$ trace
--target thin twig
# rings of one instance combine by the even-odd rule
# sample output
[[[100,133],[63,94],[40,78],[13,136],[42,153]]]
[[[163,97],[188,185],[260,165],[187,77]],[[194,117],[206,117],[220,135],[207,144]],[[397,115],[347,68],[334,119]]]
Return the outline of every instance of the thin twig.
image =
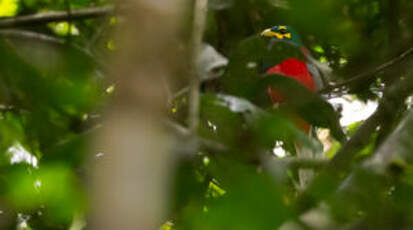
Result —
[[[413,47],[411,47],[405,51],[398,56],[384,63],[372,70],[362,73],[351,78],[350,79],[335,85],[329,86],[321,90],[320,91],[321,94],[331,93],[330,92],[336,89],[342,88],[356,82],[359,82],[367,80],[371,78],[376,74],[400,62],[410,55],[413,54]]]
[[[198,66],[197,59],[201,51],[202,45],[202,40],[204,31],[207,12],[208,0],[196,0],[194,8],[194,15],[192,45],[191,47],[192,51],[192,72],[193,76],[191,77],[190,88],[189,113],[189,128],[192,133],[196,133],[198,128],[199,122],[199,117],[200,83],[201,76],[200,75]]]
[[[21,16],[6,18],[0,18],[0,28],[8,28],[20,26],[30,25],[37,24],[35,25],[42,24],[59,21],[78,20],[92,18],[101,17],[106,15],[115,11],[115,7],[112,5],[105,5],[107,6],[93,7],[83,9],[71,10],[71,12],[65,11],[53,11],[41,13],[30,15]]]
[[[5,30],[0,30],[0,37],[11,38],[21,38],[37,40],[45,42],[52,43],[60,45],[64,45],[68,43],[65,40],[39,33],[25,30],[13,29],[7,29]],[[89,51],[79,46],[72,43],[70,46],[76,49],[86,55],[92,58],[98,63],[97,61]]]

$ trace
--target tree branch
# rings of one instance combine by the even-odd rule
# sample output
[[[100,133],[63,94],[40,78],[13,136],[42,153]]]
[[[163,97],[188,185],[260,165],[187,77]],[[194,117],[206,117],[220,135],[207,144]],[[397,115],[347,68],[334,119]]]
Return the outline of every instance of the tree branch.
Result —
[[[82,47],[74,43],[70,43],[70,45],[67,41],[55,37],[44,34],[26,30],[14,29],[3,29],[5,30],[0,29],[0,37],[7,38],[21,38],[31,40],[38,40],[38,41],[50,43],[58,45],[67,45],[75,49],[80,52],[89,57],[101,68],[105,66],[102,62],[96,55],[92,54],[89,50]]]
[[[377,129],[379,125],[387,121],[388,116],[391,116],[396,107],[410,95],[413,90],[413,82],[411,76],[403,80],[400,80],[388,88],[379,105],[375,113],[367,119],[364,123],[356,132],[349,141],[348,140],[329,163],[325,170],[320,173],[310,185],[306,191],[297,198],[297,214],[303,213],[307,211],[320,200],[337,191],[343,178],[339,176],[350,167],[353,161],[354,156],[364,147],[365,147],[372,135]],[[324,191],[323,197],[317,196],[314,192],[319,190],[318,186],[321,184],[330,184],[328,190]],[[307,204],[304,206],[299,204]]]
[[[161,90],[154,90],[163,76],[173,80],[181,75],[176,68],[182,65],[182,59],[176,55],[177,47],[181,42],[180,29],[180,21],[184,6],[182,0],[155,1],[151,0],[125,0],[131,7],[131,12],[117,31],[120,46],[116,54],[117,58],[112,61],[113,68],[111,72],[117,83],[117,90],[112,99],[111,108],[107,110],[103,120],[103,126],[96,138],[94,152],[105,152],[105,157],[101,158],[94,168],[91,178],[91,208],[90,221],[88,221],[88,229],[158,229],[164,215],[168,196],[168,186],[174,174],[175,164],[174,157],[170,150],[170,140],[159,121],[163,116],[165,101]],[[163,31],[161,36],[153,31]]]
[[[20,26],[30,25],[37,24],[42,24],[59,21],[79,20],[84,19],[101,17],[111,13],[115,13],[115,6],[111,5],[105,5],[107,6],[94,7],[82,9],[72,10],[70,12],[66,11],[52,11],[48,12],[29,15],[19,16],[7,18],[0,18],[0,28],[10,28]]]
[[[368,119],[364,123],[356,132],[352,138],[339,150],[332,160],[330,166],[336,170],[341,168],[342,169],[346,167],[351,163],[354,156],[359,151],[367,144],[372,134],[376,130],[379,125],[386,122],[389,116],[393,116],[393,111],[397,110],[397,108],[413,90],[413,83],[412,79],[408,78],[407,79],[398,81],[398,82],[390,87],[389,88],[380,102],[378,107],[375,113]]]
[[[22,38],[38,40],[46,42],[53,43],[61,45],[65,44],[65,40],[61,39],[51,36],[40,33],[30,31],[26,30],[10,29],[6,29],[4,30],[0,30],[0,36],[2,37],[15,38]]]
[[[327,87],[319,91],[321,94],[325,94],[329,93],[334,90],[344,87],[357,82],[365,81],[370,79],[376,74],[400,62],[412,54],[413,54],[413,47],[411,47],[405,51],[398,56],[384,63],[372,70],[362,73],[351,78],[350,79],[340,83],[330,86]]]
[[[393,164],[398,165],[400,167],[407,163],[411,163],[413,159],[411,151],[413,145],[411,141],[413,134],[412,128],[413,126],[413,111],[410,111],[408,114],[387,139],[378,149],[376,153],[368,160],[364,162],[363,166],[372,170],[377,173],[385,173],[388,168]]]
[[[65,45],[67,44],[85,55],[91,58],[95,61],[95,63],[99,65],[100,66],[104,66],[90,51],[84,48],[73,43],[68,44],[68,42],[62,39],[40,33],[35,32],[26,30],[12,29],[6,29],[4,30],[0,30],[0,37],[7,38],[20,38],[36,40],[49,43],[60,45]]]
[[[200,84],[201,80],[200,72],[198,67],[197,58],[198,57],[202,47],[202,41],[205,25],[208,4],[208,0],[196,0],[194,8],[194,20],[193,24],[192,45],[191,47],[192,51],[192,67],[193,75],[191,79],[190,86],[189,121],[189,128],[192,133],[196,133],[198,128],[199,122],[199,116]]]

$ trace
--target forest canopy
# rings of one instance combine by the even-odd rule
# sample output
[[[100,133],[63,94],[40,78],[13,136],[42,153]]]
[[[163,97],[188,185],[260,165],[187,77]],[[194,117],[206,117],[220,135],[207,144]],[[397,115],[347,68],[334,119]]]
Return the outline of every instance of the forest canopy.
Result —
[[[107,0],[0,0],[0,229],[160,229],[165,230],[202,229],[410,229],[413,224],[413,160],[411,139],[413,135],[412,93],[413,89],[413,0],[176,0],[160,1],[144,0],[111,1]],[[366,117],[353,109],[350,115],[338,101],[348,104],[374,105]],[[281,63],[294,63],[294,68],[286,70]]]

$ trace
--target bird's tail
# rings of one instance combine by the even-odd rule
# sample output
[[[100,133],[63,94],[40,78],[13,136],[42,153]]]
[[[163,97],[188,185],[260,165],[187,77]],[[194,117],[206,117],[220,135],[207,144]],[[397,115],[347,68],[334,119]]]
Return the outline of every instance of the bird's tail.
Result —
[[[300,190],[304,190],[312,180],[314,177],[314,171],[311,169],[301,169],[301,167],[298,171],[299,181],[299,188]],[[297,143],[295,143],[295,148],[297,156],[297,158],[302,159],[310,159],[308,160],[314,159],[314,154],[312,150],[308,148]]]
[[[312,149],[306,146],[304,146],[297,142],[294,144],[296,152],[296,157],[300,159],[305,159],[309,160],[322,159],[323,157],[323,147],[322,143],[318,141],[318,136],[317,138],[316,130],[314,127],[310,127],[310,129],[309,134],[310,138],[314,138],[321,145],[316,148],[317,149]],[[302,190],[308,187],[308,185],[313,179],[315,174],[313,169],[305,169],[301,168],[298,170],[299,182],[299,189]]]

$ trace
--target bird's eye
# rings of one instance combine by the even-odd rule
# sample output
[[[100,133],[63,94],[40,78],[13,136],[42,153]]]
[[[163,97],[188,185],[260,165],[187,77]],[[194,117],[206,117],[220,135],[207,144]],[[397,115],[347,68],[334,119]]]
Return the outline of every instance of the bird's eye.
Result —
[[[279,29],[278,32],[282,34],[286,34],[288,31],[286,29],[282,28],[283,29]]]

